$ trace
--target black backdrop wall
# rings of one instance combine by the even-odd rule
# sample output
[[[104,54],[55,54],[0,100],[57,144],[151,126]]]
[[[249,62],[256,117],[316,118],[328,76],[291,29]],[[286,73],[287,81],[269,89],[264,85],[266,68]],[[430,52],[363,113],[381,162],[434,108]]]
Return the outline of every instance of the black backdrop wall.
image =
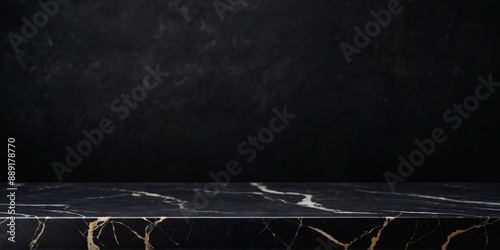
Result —
[[[366,24],[377,20],[369,13],[387,10],[387,1],[300,1],[294,0],[225,2],[195,1],[71,1],[47,7],[53,14],[34,22],[32,18],[44,9],[35,1],[2,1],[1,12],[2,59],[0,97],[4,139],[15,137],[16,144],[17,181],[212,181],[211,172],[225,171],[227,163],[233,160],[241,166],[241,172],[230,176],[232,181],[366,181],[385,182],[388,170],[409,182],[430,181],[500,181],[494,170],[498,165],[500,114],[498,110],[500,93],[481,86],[480,95],[488,98],[478,99],[476,90],[481,83],[477,76],[499,81],[498,68],[493,68],[498,42],[495,1],[400,1],[400,13],[394,14],[384,27],[361,48],[355,47],[348,64],[340,45],[342,41],[356,47],[356,26],[364,31]],[[151,88],[158,79],[162,81],[151,91],[141,86],[146,75]],[[420,148],[414,140],[422,142],[428,154],[411,153]],[[284,123],[278,114],[286,107],[290,120]],[[30,31],[23,18],[41,25]],[[84,130],[93,135],[94,145],[81,142],[87,140]],[[398,171],[402,156],[411,166]],[[66,160],[69,147],[78,154]],[[454,103],[464,105],[471,109],[454,107]]]

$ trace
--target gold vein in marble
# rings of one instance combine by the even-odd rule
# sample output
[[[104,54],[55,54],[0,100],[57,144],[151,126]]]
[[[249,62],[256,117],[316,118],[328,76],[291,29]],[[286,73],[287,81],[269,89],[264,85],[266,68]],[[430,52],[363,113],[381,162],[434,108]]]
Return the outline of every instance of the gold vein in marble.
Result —
[[[378,225],[369,230],[367,230],[362,234],[348,243],[344,243],[334,238],[334,237],[320,229],[310,226],[305,226],[307,227],[318,232],[336,244],[341,246],[345,249],[347,249],[353,244],[367,235],[371,234],[376,229],[380,228],[380,229],[377,234],[377,236],[375,236],[371,239],[372,245],[367,249],[372,250],[373,250],[376,244],[380,237],[383,230],[391,221],[395,219],[395,217],[386,217],[386,219],[383,224],[384,225]]]
[[[117,221],[114,222],[124,226],[130,230],[135,236],[143,241],[145,245],[145,250],[150,250],[155,248],[150,244],[149,240],[150,238],[150,234],[157,225],[166,219],[166,217],[159,217],[161,218],[153,222],[152,222],[144,218],[142,219],[150,223],[145,228],[145,234],[146,235],[142,236],[134,230],[132,229],[128,226],[121,222]],[[115,239],[117,242],[116,236],[115,234]]]
[[[351,245],[350,244],[341,242],[329,234],[318,228],[317,228],[310,226],[306,226],[309,228],[321,234],[331,241],[340,246],[344,247],[344,249],[349,249],[347,248]]]
[[[38,220],[38,226],[34,233],[33,238],[32,236],[32,241],[30,242],[29,247],[31,249],[36,249],[37,245],[39,239],[43,233],[46,225],[45,226],[45,222],[40,222],[42,221]],[[38,235],[37,233],[38,231]]]
[[[447,241],[441,246],[442,250],[446,250],[448,246],[451,241],[451,239],[458,235],[462,234],[470,230],[475,229],[481,228],[491,224],[493,224],[499,221],[500,221],[500,219],[496,219],[496,220],[490,222],[490,219],[488,219],[476,225],[474,225],[466,229],[460,229],[453,232],[447,236]]]
[[[89,228],[87,234],[87,246],[89,250],[99,250],[100,248],[94,242],[93,237],[94,231],[105,224],[109,221],[110,217],[100,217],[96,219],[98,220],[93,221],[88,224],[89,226]]]
[[[382,231],[386,228],[389,223],[395,219],[395,217],[386,217],[386,221],[385,219],[384,223],[378,232],[376,236],[374,236],[371,240],[371,244],[369,248],[367,249],[372,250],[373,250],[381,236]]]
[[[115,227],[113,221],[111,221],[112,228],[113,234],[115,241],[116,242],[119,247],[120,245],[116,235]]]
[[[166,219],[166,217],[162,217],[158,220],[157,220],[153,223],[150,221],[144,218],[144,220],[148,221],[150,224],[146,226],[145,231],[145,236],[142,238],[145,244],[145,250],[149,250],[154,248],[153,247],[149,242],[150,236],[150,234],[157,225]]]

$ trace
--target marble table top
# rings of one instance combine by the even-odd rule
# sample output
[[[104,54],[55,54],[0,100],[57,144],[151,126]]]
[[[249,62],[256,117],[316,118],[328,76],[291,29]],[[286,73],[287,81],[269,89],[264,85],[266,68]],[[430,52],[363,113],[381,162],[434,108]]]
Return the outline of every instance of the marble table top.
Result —
[[[386,217],[419,218],[433,217],[446,218],[500,218],[500,183],[457,183],[449,184],[427,183],[406,183],[398,185],[395,192],[391,192],[385,183],[230,183],[222,186],[215,183],[203,183],[26,183],[18,185],[15,191],[16,199],[16,219],[31,218],[96,218],[106,216],[113,218],[139,218],[143,217],[154,218],[166,217],[173,218],[299,218],[382,218]],[[0,219],[4,219],[10,216],[7,212],[8,202],[1,202]]]

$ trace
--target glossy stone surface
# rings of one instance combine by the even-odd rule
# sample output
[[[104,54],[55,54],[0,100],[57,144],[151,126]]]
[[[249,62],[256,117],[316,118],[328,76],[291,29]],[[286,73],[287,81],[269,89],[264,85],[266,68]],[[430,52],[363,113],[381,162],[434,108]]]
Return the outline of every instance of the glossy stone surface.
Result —
[[[500,249],[500,185],[472,183],[462,184],[401,184],[391,193],[386,184],[377,183],[231,183],[217,192],[216,183],[207,186],[203,183],[79,183],[57,184],[29,183],[18,186],[16,191],[16,240],[14,244],[6,240],[8,203],[2,203],[1,217],[2,249],[35,247],[39,249],[94,249],[123,248],[146,249],[180,248],[189,249],[341,249],[406,249]]]

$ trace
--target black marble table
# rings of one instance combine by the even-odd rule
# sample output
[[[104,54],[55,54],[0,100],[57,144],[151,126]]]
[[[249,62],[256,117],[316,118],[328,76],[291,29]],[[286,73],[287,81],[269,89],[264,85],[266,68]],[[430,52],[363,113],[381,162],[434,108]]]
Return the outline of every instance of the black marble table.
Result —
[[[435,183],[399,184],[393,193],[382,183],[156,183],[27,183],[16,186],[16,190],[8,190],[1,203],[0,249],[239,249],[500,249],[500,184],[460,183],[439,184]],[[15,223],[15,243],[11,242],[12,232],[9,224]],[[15,209],[14,221],[8,211]]]

